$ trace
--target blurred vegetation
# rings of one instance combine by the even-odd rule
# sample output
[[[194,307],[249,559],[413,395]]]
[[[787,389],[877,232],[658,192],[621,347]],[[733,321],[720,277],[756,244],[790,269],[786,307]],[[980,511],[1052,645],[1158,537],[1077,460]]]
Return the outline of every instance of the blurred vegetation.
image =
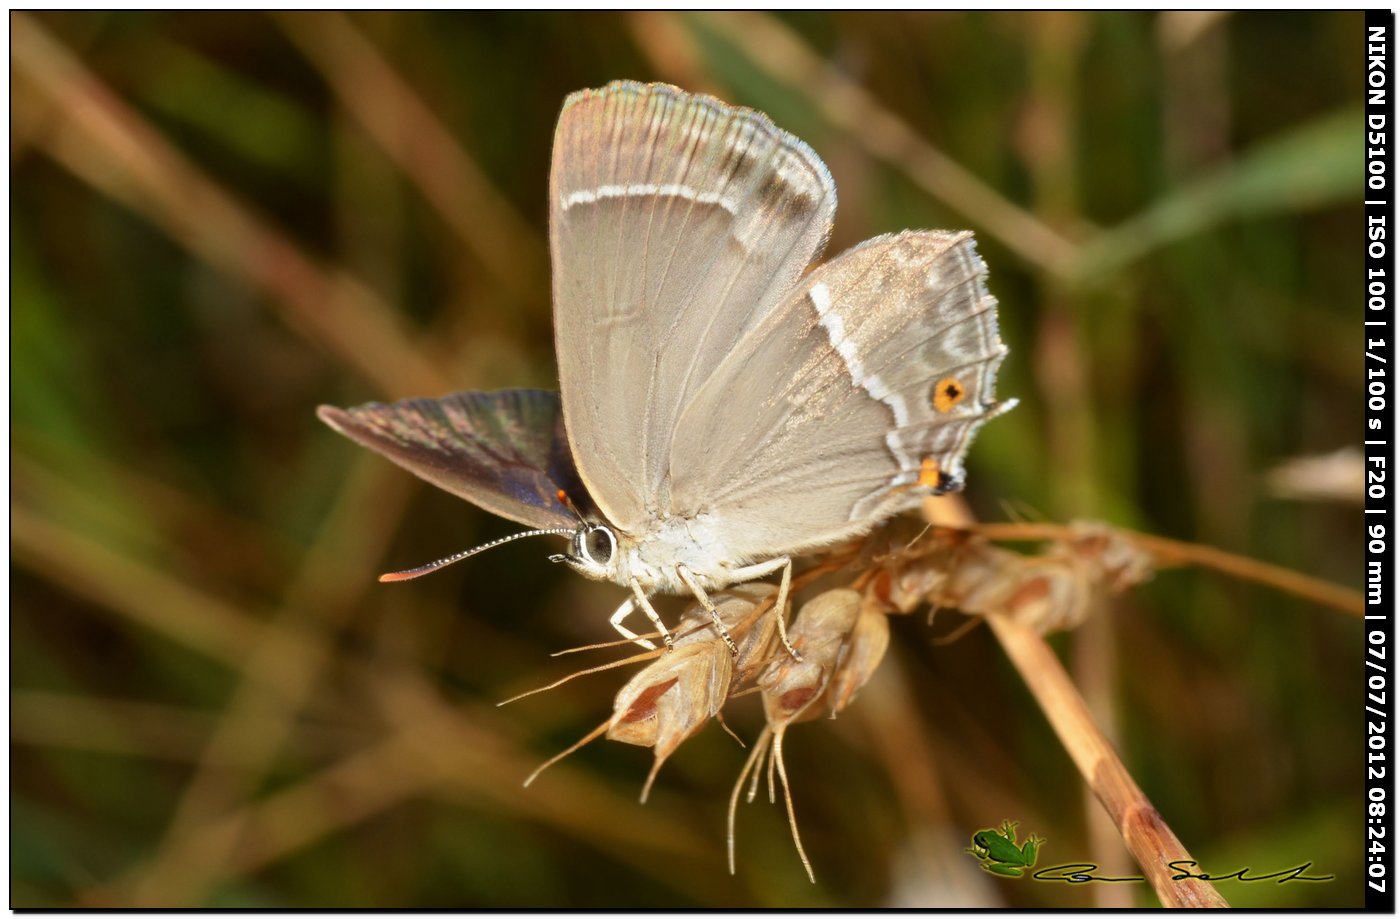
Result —
[[[605,718],[620,676],[594,676],[499,710],[493,703],[574,669],[549,651],[604,639],[620,591],[561,572],[529,541],[408,585],[377,585],[373,578],[508,533],[513,527],[424,485],[317,424],[315,405],[553,382],[545,194],[553,120],[566,93],[621,77],[664,80],[765,110],[824,156],[843,196],[831,251],[905,226],[976,229],[1011,349],[1000,390],[1023,405],[985,430],[971,454],[968,501],[983,520],[1090,518],[1219,547],[1357,587],[1362,552],[1354,502],[1279,498],[1266,477],[1276,462],[1356,444],[1363,424],[1359,343],[1361,16],[1353,13],[1189,14],[205,14],[150,12],[12,16],[11,409],[11,904],[331,907],[1057,905],[1152,903],[1150,892],[990,879],[961,851],[972,832],[1010,818],[1047,839],[1041,865],[1086,859],[1132,872],[1061,747],[985,628],[939,646],[961,617],[902,619],[880,677],[843,718],[793,730],[786,751],[816,886],[801,873],[779,807],[741,807],[736,878],[724,871],[724,804],[745,752],[711,727],[668,762],[648,805],[636,803],[650,751],[596,742],[522,790],[530,769]],[[1232,905],[1357,907],[1363,901],[1360,622],[1256,585],[1185,569],[1166,572],[1058,646],[1146,794],[1208,871],[1313,866],[1333,883],[1221,884]],[[750,739],[761,722],[752,706],[733,726]]]

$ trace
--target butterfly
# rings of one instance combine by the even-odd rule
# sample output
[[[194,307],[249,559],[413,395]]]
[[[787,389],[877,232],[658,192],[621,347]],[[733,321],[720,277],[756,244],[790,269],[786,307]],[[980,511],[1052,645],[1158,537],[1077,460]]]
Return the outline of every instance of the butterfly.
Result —
[[[835,182],[813,149],[761,113],[661,84],[618,82],[568,96],[556,127],[549,189],[551,258],[560,393],[519,389],[318,410],[328,425],[446,491],[533,529],[385,579],[413,577],[511,539],[543,533],[570,537],[567,551],[551,557],[587,577],[615,582],[631,592],[610,620],[621,636],[654,649],[623,622],[640,608],[669,647],[672,638],[650,601],[657,594],[692,594],[712,614],[718,633],[734,646],[708,595],[733,585],[781,573],[776,609],[784,611],[794,558],[864,534],[889,517],[964,485],[963,458],[978,427],[1016,404],[994,398],[995,375],[1008,350],[999,338],[995,305],[970,231],[908,231],[872,238],[815,267],[829,237],[836,206]]]

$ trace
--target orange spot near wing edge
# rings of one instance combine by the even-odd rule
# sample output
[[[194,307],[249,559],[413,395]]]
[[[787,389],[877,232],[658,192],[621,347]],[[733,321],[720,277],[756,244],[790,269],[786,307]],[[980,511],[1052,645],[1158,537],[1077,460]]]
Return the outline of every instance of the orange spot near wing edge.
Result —
[[[966,389],[957,378],[949,376],[938,381],[933,390],[932,402],[934,409],[940,413],[946,413],[962,401],[966,394]]]
[[[937,460],[931,457],[927,457],[922,460],[918,477],[916,483],[919,487],[938,488],[941,474],[941,469]]]

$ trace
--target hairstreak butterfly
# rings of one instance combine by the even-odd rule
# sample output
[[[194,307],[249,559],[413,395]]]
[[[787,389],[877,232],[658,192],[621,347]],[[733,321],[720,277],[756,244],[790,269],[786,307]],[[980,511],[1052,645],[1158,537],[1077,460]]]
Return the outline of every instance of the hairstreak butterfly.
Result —
[[[614,581],[631,592],[610,621],[623,636],[653,648],[622,623],[639,607],[670,645],[671,638],[649,600],[658,593],[691,593],[713,614],[708,592],[782,572],[777,609],[784,609],[794,557],[862,534],[926,497],[962,487],[964,455],[978,427],[1015,403],[994,398],[996,372],[1006,353],[971,232],[909,231],[873,238],[815,267],[832,227],[837,195],[829,172],[813,150],[759,113],[664,85],[618,82],[568,97],[556,128],[550,186],[550,236],[560,392],[507,390],[318,410],[326,424],[438,486],[534,531],[570,537],[568,551],[552,557],[590,578]],[[386,579],[415,576],[502,542],[498,541]]]

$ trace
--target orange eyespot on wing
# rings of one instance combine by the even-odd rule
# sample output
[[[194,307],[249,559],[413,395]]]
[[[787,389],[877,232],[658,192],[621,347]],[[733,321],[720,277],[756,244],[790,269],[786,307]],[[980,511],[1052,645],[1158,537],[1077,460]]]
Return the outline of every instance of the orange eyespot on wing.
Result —
[[[912,482],[896,486],[890,491],[897,493],[918,489],[931,489],[936,494],[941,494],[946,488],[946,478],[937,459],[933,457],[925,457],[921,461],[917,478]]]
[[[966,389],[956,377],[946,377],[938,381],[934,388],[932,401],[934,409],[941,413],[946,413],[963,400],[966,394]]]
[[[941,471],[938,461],[931,457],[926,457],[921,462],[920,470],[916,484],[921,487],[938,488],[940,483]]]

